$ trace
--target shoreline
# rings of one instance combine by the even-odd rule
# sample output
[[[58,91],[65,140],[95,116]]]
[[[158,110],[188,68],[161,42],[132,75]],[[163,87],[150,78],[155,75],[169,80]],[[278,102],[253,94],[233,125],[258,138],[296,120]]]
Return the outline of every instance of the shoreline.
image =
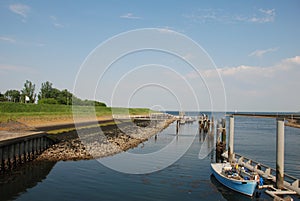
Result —
[[[176,120],[174,117],[168,117],[163,120],[146,120],[120,119],[117,120],[112,118],[112,116],[101,116],[96,119],[84,118],[80,119],[75,125],[73,118],[60,117],[55,119],[51,118],[46,121],[46,119],[31,118],[23,119],[21,121],[11,120],[7,122],[0,122],[0,141],[10,140],[28,136],[33,136],[37,133],[43,133],[55,143],[36,157],[33,161],[54,161],[52,162],[71,160],[85,160],[109,156],[128,150],[137,146],[163,130]],[[99,128],[101,128],[103,134],[99,134]]]
[[[110,156],[130,149],[136,147],[141,143],[147,141],[151,137],[157,134],[173,123],[175,119],[166,119],[168,120],[157,121],[157,123],[151,122],[149,126],[143,127],[137,126],[131,122],[125,122],[117,124],[105,126],[101,126],[104,135],[99,135],[99,127],[87,128],[54,135],[49,134],[50,137],[57,141],[57,143],[51,146],[35,159],[35,161],[52,161],[56,162],[60,161],[79,160],[86,160]]]

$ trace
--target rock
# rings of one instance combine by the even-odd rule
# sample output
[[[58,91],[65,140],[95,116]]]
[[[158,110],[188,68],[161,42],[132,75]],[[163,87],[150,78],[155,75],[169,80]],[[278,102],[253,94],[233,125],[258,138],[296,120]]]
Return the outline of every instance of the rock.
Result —
[[[67,132],[64,137],[64,135],[59,136],[59,142],[46,150],[35,160],[65,161],[68,160],[84,160],[88,159],[104,157],[112,155],[133,148],[137,146],[141,143],[147,140],[152,136],[156,134],[168,126],[168,125],[174,121],[170,120],[168,121],[164,121],[158,122],[156,126],[152,125],[145,127],[132,126],[132,124],[116,125],[109,130],[105,129],[104,128],[103,132],[105,136],[100,136],[96,133],[92,133],[88,128],[84,131],[88,134],[80,138],[71,131],[69,137]]]

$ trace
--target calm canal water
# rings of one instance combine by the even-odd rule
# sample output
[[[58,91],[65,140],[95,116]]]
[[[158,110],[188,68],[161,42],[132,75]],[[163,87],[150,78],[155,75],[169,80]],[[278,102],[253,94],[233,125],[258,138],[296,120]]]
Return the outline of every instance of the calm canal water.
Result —
[[[174,163],[166,168],[156,172],[138,175],[121,173],[108,168],[103,165],[96,160],[74,161],[28,165],[9,177],[5,177],[5,183],[2,178],[0,185],[0,200],[121,200],[185,200],[273,200],[267,195],[263,194],[258,198],[250,198],[231,191],[219,184],[211,174],[210,168],[210,164],[214,155],[213,152],[202,159],[199,159],[199,152],[202,146],[207,147],[202,154],[210,150],[210,142],[206,140],[206,134],[199,134],[198,127],[198,123],[182,125],[177,136],[176,133],[176,124],[172,124],[165,130],[138,147],[129,151],[130,153],[143,154],[155,152],[165,147],[165,145],[175,139],[178,144],[185,143],[187,139],[192,138],[192,144],[182,157]],[[275,153],[276,127],[275,119],[269,119],[245,117],[235,117],[235,151],[252,159],[274,167],[276,158]],[[285,169],[288,174],[300,178],[300,162],[298,154],[300,151],[300,129],[285,127]],[[148,164],[150,167],[154,164]]]

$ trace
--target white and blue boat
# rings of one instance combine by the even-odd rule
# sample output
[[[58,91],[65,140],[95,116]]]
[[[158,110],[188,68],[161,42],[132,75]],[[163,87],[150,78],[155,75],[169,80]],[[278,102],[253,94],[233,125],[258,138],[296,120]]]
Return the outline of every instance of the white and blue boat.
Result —
[[[212,162],[211,167],[213,174],[218,181],[225,186],[233,190],[246,195],[251,196],[252,196],[256,188],[257,184],[257,180],[251,177],[242,177],[237,173],[233,173],[232,168],[229,163],[213,163]],[[227,173],[230,172],[230,174]]]

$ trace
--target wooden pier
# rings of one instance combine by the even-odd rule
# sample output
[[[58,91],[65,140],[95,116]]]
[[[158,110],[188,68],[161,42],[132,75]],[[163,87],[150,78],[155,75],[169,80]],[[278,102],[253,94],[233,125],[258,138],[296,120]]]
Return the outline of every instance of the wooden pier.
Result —
[[[237,163],[242,166],[247,168],[252,171],[256,172],[262,177],[266,180],[274,184],[270,185],[261,186],[268,189],[265,192],[274,198],[274,200],[285,200],[284,197],[290,195],[296,194],[300,196],[300,184],[299,179],[284,173],[284,118],[277,118],[276,147],[276,170],[268,166],[258,162],[236,153],[234,153],[234,115],[230,116],[229,141],[228,151],[224,152],[222,156],[230,162],[233,163]]]
[[[300,114],[299,112],[297,113],[275,113],[277,114],[271,113],[273,114],[267,113],[237,113],[227,114],[227,116],[232,116],[230,115],[239,116],[251,117],[264,118],[278,118],[285,119],[285,126],[295,127],[296,128],[300,128]]]

